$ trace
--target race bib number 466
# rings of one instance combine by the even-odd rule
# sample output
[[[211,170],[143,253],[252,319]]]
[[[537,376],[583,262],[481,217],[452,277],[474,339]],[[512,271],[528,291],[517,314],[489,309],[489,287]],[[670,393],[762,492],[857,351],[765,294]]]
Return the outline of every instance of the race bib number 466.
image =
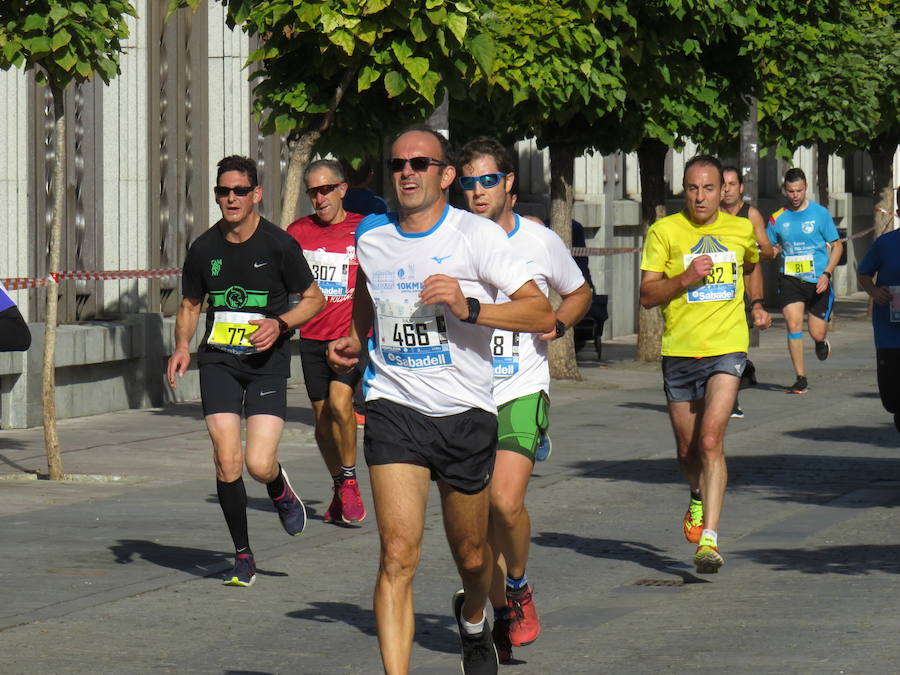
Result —
[[[452,359],[447,332],[446,319],[444,313],[432,306],[418,305],[401,305],[379,301],[377,306],[379,346],[386,365],[411,369],[439,368],[451,365]]]
[[[707,276],[696,285],[688,288],[687,303],[722,301],[733,300],[736,296],[738,269],[736,257],[734,251],[718,251],[706,254],[712,258],[713,265]],[[688,268],[693,260],[701,254],[686,254],[684,258],[684,268]]]
[[[211,347],[234,354],[241,355],[256,353],[257,349],[248,339],[257,330],[259,326],[249,324],[249,320],[257,320],[265,318],[263,314],[236,312],[228,312],[216,311],[214,318],[214,322],[207,342]]]

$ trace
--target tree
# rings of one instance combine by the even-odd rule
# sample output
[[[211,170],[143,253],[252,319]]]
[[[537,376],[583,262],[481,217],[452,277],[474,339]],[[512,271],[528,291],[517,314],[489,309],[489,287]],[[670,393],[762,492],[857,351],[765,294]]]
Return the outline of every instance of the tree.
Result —
[[[85,83],[97,73],[106,84],[120,72],[118,58],[121,51],[121,41],[129,35],[125,17],[137,15],[127,0],[110,0],[100,3],[59,0],[7,0],[0,8],[0,68],[23,67],[36,73],[35,78],[38,83],[49,87],[52,95],[54,120],[54,163],[52,197],[53,205],[49,257],[50,280],[47,286],[42,382],[43,420],[49,478],[57,481],[64,477],[56,422],[55,399],[55,353],[58,312],[58,284],[53,274],[58,272],[65,188],[66,153],[64,91],[72,83]]]
[[[448,88],[460,89],[476,63],[490,67],[489,41],[472,29],[473,6],[465,0],[418,2],[414,0],[335,0],[299,4],[290,0],[227,0],[228,21],[260,39],[260,47],[249,56],[249,63],[257,65],[254,108],[261,118],[264,133],[287,134],[290,158],[280,221],[283,228],[293,221],[300,193],[301,173],[315,150],[331,152],[354,162],[380,154],[381,140],[412,122],[426,119]],[[205,0],[170,0],[170,13],[183,6],[195,8]]]

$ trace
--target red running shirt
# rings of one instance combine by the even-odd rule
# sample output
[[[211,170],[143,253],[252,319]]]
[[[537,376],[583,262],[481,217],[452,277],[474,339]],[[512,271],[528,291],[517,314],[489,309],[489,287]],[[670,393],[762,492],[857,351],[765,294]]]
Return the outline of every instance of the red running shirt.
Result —
[[[299,219],[290,225],[286,230],[300,245],[309,266],[327,301],[325,308],[316,316],[300,328],[301,338],[326,341],[349,335],[352,312],[352,302],[356,281],[358,266],[355,247],[355,234],[357,226],[365,216],[348,212],[344,220],[337,224],[323,225],[314,215]]]

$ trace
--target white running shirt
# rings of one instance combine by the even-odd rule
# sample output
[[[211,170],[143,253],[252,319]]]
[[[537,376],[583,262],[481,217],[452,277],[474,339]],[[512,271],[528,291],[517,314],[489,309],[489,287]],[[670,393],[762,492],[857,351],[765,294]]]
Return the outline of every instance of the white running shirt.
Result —
[[[357,255],[375,309],[374,330],[368,346],[370,361],[364,379],[365,400],[386,399],[410,407],[426,415],[439,417],[457,414],[473,408],[496,412],[492,391],[491,328],[459,321],[443,304],[423,305],[418,299],[424,280],[432,274],[444,274],[458,280],[464,296],[476,298],[483,303],[494,303],[499,288],[506,296],[512,295],[532,278],[521,258],[515,254],[504,230],[492,221],[447,205],[439,221],[427,232],[413,234],[402,232],[396,214],[369,215],[357,228]]]
[[[496,329],[492,339],[492,349],[494,361],[494,400],[498,406],[520,397],[542,391],[549,392],[550,377],[547,356],[547,344],[537,333],[517,333]],[[515,214],[515,227],[508,237],[518,258],[526,263],[526,267],[543,293],[548,296],[550,287],[562,296],[572,293],[585,283],[584,277],[561,238],[549,228]],[[496,302],[504,302],[507,298],[501,292]]]

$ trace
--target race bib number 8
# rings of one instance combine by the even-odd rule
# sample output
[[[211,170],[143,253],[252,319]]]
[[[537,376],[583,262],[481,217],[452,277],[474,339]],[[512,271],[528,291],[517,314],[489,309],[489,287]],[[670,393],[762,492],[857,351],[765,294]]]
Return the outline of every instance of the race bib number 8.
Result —
[[[338,253],[318,251],[303,251],[310,268],[324,296],[342,296],[347,295],[347,290],[349,277],[350,257],[345,253]]]
[[[520,333],[495,329],[492,339],[492,348],[494,376],[498,378],[512,377],[519,371],[519,355]]]
[[[890,321],[894,323],[900,323],[900,286],[888,286],[891,293],[891,298],[889,307]]]
[[[452,361],[444,313],[434,307],[418,305],[395,305],[380,301],[377,305],[380,349],[386,365],[411,369],[437,368],[449,366]]]
[[[815,278],[815,274],[813,258],[811,255],[786,255],[784,258],[784,274],[788,276],[804,277],[807,278],[811,277]]]
[[[235,312],[216,312],[214,316],[214,322],[209,336],[207,340],[207,344],[219,350],[238,355],[245,355],[257,352],[257,348],[249,341],[249,337],[257,330],[258,326],[249,324],[249,320],[257,320],[265,318],[262,314]]]
[[[687,303],[722,301],[732,300],[736,297],[736,293],[738,273],[736,256],[733,251],[718,251],[706,254],[712,258],[713,265],[706,277],[696,285],[688,288]],[[685,254],[684,259],[684,269],[688,268],[693,260],[703,254]]]

